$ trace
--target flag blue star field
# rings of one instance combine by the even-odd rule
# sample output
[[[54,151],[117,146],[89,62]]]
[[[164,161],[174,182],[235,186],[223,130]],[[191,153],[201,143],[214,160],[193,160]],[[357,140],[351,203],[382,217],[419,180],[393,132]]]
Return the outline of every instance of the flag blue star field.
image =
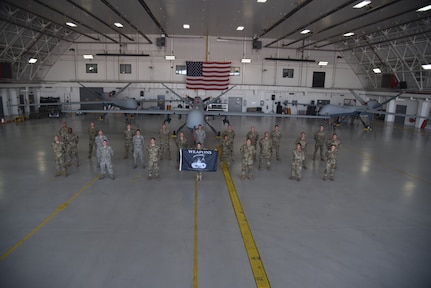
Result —
[[[224,90],[228,89],[230,73],[231,62],[204,62],[186,61],[187,73],[187,77],[186,88],[196,90],[200,89],[205,90]]]

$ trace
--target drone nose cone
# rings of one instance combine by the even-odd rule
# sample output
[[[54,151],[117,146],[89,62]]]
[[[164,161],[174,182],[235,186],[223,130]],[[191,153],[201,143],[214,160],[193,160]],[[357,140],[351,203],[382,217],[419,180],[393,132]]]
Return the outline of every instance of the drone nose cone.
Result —
[[[378,102],[379,101],[371,100],[367,102],[367,108],[372,109],[376,108],[379,104]]]
[[[204,125],[204,115],[202,111],[198,110],[191,110],[188,115],[187,118],[187,127],[193,129],[194,127],[198,127],[200,125]]]
[[[329,111],[328,110],[326,107],[322,107],[319,111],[318,114],[322,116],[327,115]]]

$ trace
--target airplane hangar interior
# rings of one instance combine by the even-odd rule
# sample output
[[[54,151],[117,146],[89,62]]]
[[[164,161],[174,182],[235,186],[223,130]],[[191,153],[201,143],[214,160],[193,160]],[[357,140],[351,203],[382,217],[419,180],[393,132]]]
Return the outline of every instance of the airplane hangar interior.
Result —
[[[431,288],[431,44],[431,2],[423,0],[200,0],[1,0],[0,11],[0,288],[193,287],[217,288],[282,287]],[[94,138],[99,130],[105,135]]]

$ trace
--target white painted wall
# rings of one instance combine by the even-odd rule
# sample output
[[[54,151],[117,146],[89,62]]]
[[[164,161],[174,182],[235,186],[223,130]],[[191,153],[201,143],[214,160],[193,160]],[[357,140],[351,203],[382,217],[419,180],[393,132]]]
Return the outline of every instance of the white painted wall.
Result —
[[[148,45],[128,44],[120,47],[116,44],[72,44],[73,49],[62,56],[45,76],[45,81],[90,81],[111,82],[115,81],[181,83],[185,83],[185,75],[175,75],[175,65],[185,65],[185,61],[231,61],[233,66],[241,68],[241,76],[231,76],[231,85],[262,85],[300,87],[312,87],[313,71],[326,72],[325,88],[345,88],[362,89],[360,81],[343,59],[339,59],[336,52],[327,52],[307,51],[303,54],[293,49],[285,49],[263,48],[259,50],[253,50],[251,41],[243,41],[239,38],[234,41],[219,41],[214,37],[208,37],[208,42],[205,37],[195,38],[166,38],[166,47],[159,48],[154,44]],[[112,53],[149,54],[149,57],[113,57],[97,56],[91,61],[83,59],[82,54],[94,54],[98,53]],[[320,67],[315,63],[304,62],[276,61],[263,60],[268,57],[317,60],[329,61],[328,66]],[[132,64],[132,74],[119,74],[119,64]],[[89,63],[98,64],[98,74],[87,74],[84,67]],[[294,78],[282,78],[282,72],[284,68],[294,69]],[[251,58],[252,64],[244,64],[239,61],[244,57]],[[166,61],[164,57],[172,54],[176,56],[176,61]],[[154,42],[157,36],[153,36]]]
[[[159,48],[155,44],[128,44],[120,48],[118,44],[73,43],[69,51],[63,54],[47,74],[42,84],[34,85],[2,85],[0,89],[6,116],[18,115],[18,107],[9,105],[17,104],[19,95],[24,93],[27,100],[30,92],[35,93],[37,104],[40,97],[60,97],[61,101],[79,101],[80,83],[88,87],[103,87],[105,92],[122,89],[128,82],[133,82],[120,97],[129,97],[140,99],[140,92],[144,91],[145,99],[156,99],[158,95],[165,95],[166,103],[175,107],[178,103],[169,101],[179,99],[159,83],[164,83],[179,94],[185,96],[217,97],[221,92],[217,91],[201,91],[187,90],[185,87],[186,75],[175,75],[176,65],[185,65],[185,61],[231,61],[233,67],[240,67],[241,76],[230,76],[230,84],[237,86],[220,99],[226,104],[228,97],[243,97],[243,113],[250,107],[261,107],[264,112],[275,110],[275,105],[270,96],[275,95],[275,102],[294,101],[306,104],[320,100],[330,100],[332,104],[343,105],[345,99],[355,99],[349,89],[362,90],[361,82],[354,72],[336,52],[307,51],[303,53],[290,49],[263,48],[259,50],[253,50],[251,41],[217,41],[215,37],[185,38],[166,38],[166,47]],[[97,56],[91,61],[83,59],[82,54],[94,54],[98,53],[114,53],[149,54],[149,57],[113,57]],[[275,61],[263,60],[267,57],[306,59],[330,62],[327,66],[319,67],[316,63],[285,61]],[[325,88],[311,88],[314,71],[326,73]],[[396,92],[383,93],[380,97],[368,96],[366,91],[356,91],[364,100],[377,99],[380,103]],[[407,114],[416,114],[418,107],[416,101],[404,101],[408,106]],[[132,74],[119,74],[119,64],[132,64]],[[85,68],[88,63],[98,63],[98,74],[87,74]],[[306,110],[306,105],[287,105],[293,115]],[[294,69],[294,78],[283,78],[283,69]],[[252,64],[240,63],[242,57],[252,58]],[[176,61],[165,61],[165,55],[176,55]],[[75,105],[70,108],[78,109],[80,105]],[[154,43],[159,36],[153,36]],[[406,124],[412,124],[406,118]]]

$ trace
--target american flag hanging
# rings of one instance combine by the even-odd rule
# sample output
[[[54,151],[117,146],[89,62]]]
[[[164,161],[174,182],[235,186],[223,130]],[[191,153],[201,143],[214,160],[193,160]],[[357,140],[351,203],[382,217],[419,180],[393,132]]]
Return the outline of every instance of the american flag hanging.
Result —
[[[230,72],[231,62],[202,62],[186,61],[187,71],[187,79],[186,88],[195,90],[199,89],[206,90],[224,90],[228,89]]]

